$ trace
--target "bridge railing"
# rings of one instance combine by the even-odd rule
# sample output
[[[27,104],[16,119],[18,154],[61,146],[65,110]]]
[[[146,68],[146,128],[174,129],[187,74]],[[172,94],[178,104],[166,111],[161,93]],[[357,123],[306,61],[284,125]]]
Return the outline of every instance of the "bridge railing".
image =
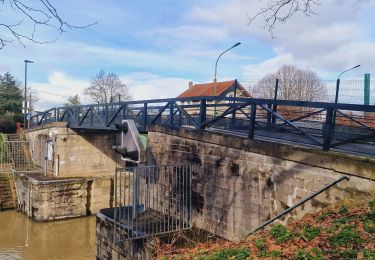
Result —
[[[337,147],[342,147],[350,143],[361,143],[365,149],[374,149],[375,133],[375,106],[349,104],[317,102],[262,99],[223,97],[214,97],[209,97],[180,98],[134,101],[104,104],[97,104],[68,107],[53,108],[42,113],[35,115],[31,118],[31,125],[36,126],[51,122],[67,122],[70,128],[77,129],[95,129],[116,130],[115,124],[120,123],[124,119],[134,119],[140,131],[147,131],[148,126],[155,124],[176,128],[187,128],[212,130],[228,132],[247,136],[251,139],[255,136],[299,143],[309,145],[319,146],[326,150]]]

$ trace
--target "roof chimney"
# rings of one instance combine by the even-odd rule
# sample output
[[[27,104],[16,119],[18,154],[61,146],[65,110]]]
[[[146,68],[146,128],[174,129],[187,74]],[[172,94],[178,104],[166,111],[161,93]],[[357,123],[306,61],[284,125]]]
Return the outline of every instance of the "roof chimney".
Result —
[[[189,83],[189,88],[190,90],[193,86],[193,82],[191,80]]]

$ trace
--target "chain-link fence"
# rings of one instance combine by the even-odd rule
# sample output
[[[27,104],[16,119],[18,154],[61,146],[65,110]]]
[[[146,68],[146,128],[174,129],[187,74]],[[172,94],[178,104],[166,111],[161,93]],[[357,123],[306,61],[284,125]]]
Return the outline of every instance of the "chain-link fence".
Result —
[[[280,100],[312,101],[321,102],[335,102],[337,85],[338,84],[337,80],[322,80],[318,81],[298,80],[279,80],[277,85],[276,80],[272,79],[267,81],[261,80],[247,80],[239,81],[245,88],[249,90],[253,97],[260,98],[274,99],[275,97],[276,85],[277,87],[277,93],[276,98]],[[375,80],[370,80],[368,81],[357,79],[351,80],[340,80],[338,88],[338,103],[359,104],[375,105]]]

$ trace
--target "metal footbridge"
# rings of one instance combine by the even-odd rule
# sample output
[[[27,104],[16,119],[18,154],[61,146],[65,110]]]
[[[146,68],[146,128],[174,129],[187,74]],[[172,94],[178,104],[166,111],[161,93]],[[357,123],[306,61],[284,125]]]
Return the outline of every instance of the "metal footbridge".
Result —
[[[298,101],[263,99],[208,96],[200,96],[202,97],[162,99],[120,102],[103,104],[95,104],[66,107],[56,107],[34,115],[30,119],[30,127],[35,127],[54,122],[66,122],[69,128],[79,131],[115,131],[117,125],[124,119],[130,119],[134,120],[140,132],[146,132],[151,125],[160,125],[175,128],[187,128],[199,131],[206,131],[223,132],[229,134],[271,141],[296,144],[304,146],[319,148],[325,151],[332,149],[375,157],[375,106],[335,103]]]

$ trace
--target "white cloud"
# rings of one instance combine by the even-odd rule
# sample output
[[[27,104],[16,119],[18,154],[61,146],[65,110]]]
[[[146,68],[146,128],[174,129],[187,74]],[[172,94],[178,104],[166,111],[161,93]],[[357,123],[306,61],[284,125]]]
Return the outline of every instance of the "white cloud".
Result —
[[[373,21],[367,16],[363,16],[364,11],[370,13],[375,11],[375,0],[328,0],[315,7],[317,14],[310,17],[298,14],[292,17],[284,24],[277,24],[275,31],[276,38],[272,39],[268,33],[261,28],[263,21],[261,16],[249,26],[245,13],[254,16],[267,1],[257,1],[231,0],[208,7],[196,6],[190,11],[190,20],[203,25],[220,28],[225,31],[229,38],[242,37],[254,37],[268,45],[273,46],[274,53],[273,57],[250,64],[244,66],[244,76],[254,78],[263,76],[276,70],[279,66],[288,63],[316,70],[323,75],[333,75],[349,66],[363,64],[370,68],[375,66],[373,51],[374,36],[369,35],[367,27],[372,27]]]
[[[65,103],[67,98],[77,94],[81,97],[83,97],[83,90],[87,87],[89,83],[88,81],[75,79],[68,76],[62,72],[54,72],[49,75],[47,83],[30,82],[29,86],[34,90],[35,90],[39,98],[39,100],[36,106],[36,110],[45,110],[57,106],[61,106]],[[88,100],[84,98],[82,101],[87,102]]]
[[[181,93],[188,88],[188,79],[173,77],[164,77],[159,75],[141,72],[121,76],[120,79],[127,84],[132,95],[134,100],[154,99],[163,98],[173,98],[177,96]]]

